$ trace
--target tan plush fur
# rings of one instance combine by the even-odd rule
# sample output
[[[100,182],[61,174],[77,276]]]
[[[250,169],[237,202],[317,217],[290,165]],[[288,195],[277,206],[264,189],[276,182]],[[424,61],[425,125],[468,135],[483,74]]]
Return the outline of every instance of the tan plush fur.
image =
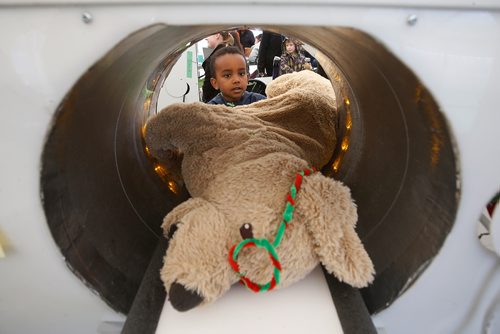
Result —
[[[228,253],[231,246],[241,241],[240,228],[245,223],[252,224],[254,238],[266,238],[273,243],[285,206],[285,200],[296,173],[309,167],[322,168],[329,160],[336,144],[335,128],[337,115],[335,95],[329,81],[310,71],[283,75],[269,84],[266,91],[269,98],[250,105],[233,108],[200,103],[176,104],[169,106],[148,121],[145,136],[146,142],[153,156],[168,164],[173,152],[182,152],[182,175],[192,198],[176,207],[165,218],[162,226],[166,235],[172,223],[179,226],[170,243],[164,261],[161,277],[168,292],[172,283],[176,282],[202,296],[205,303],[214,301],[239,280],[228,263]],[[282,265],[281,283],[276,288],[284,287],[303,278],[320,262],[339,279],[356,287],[364,287],[372,281],[374,273],[373,265],[354,229],[357,219],[356,208],[348,189],[339,182],[318,173],[304,178],[302,188],[296,199],[297,203],[293,219],[277,249]],[[238,260],[242,272],[256,282],[265,283],[271,279],[273,267],[265,250],[254,248],[241,251]]]

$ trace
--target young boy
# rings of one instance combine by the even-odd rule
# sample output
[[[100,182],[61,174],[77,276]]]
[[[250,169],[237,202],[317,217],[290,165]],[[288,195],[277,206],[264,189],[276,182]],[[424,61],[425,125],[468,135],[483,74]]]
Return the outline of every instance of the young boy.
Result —
[[[211,58],[212,78],[210,78],[210,82],[215,89],[220,90],[220,93],[207,103],[212,104],[224,104],[233,107],[239,105],[246,105],[266,98],[264,95],[252,92],[247,92],[246,89],[248,84],[249,76],[247,69],[247,65],[245,57],[238,48],[229,46],[215,51]]]

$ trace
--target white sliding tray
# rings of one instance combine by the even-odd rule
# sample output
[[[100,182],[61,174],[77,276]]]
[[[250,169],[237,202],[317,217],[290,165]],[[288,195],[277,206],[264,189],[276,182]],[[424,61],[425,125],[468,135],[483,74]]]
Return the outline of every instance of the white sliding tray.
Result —
[[[179,312],[172,308],[168,300],[165,302],[156,332],[158,334],[220,334],[233,333],[244,334],[267,333],[285,333],[290,334],[301,333],[320,334],[324,333],[335,334],[343,333],[341,325],[326,282],[319,266],[313,272],[304,279],[286,288],[256,294],[248,290],[240,284],[234,285],[231,290],[214,303],[196,308],[187,312]]]

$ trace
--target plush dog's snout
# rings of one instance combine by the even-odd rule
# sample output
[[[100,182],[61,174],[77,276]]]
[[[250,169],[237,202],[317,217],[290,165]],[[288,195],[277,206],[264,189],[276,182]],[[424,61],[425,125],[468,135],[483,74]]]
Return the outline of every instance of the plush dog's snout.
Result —
[[[182,285],[176,282],[171,285],[169,292],[169,296],[170,302],[175,309],[181,312],[187,311],[199,305],[203,301],[203,297],[193,291],[188,290]]]

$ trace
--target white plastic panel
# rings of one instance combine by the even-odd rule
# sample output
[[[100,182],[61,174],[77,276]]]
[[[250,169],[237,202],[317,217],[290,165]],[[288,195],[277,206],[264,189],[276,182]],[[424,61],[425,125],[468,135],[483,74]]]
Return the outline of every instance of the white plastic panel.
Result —
[[[115,321],[123,321],[124,317],[115,313],[93,294],[68,270],[47,228],[39,196],[39,171],[41,150],[54,111],[72,85],[91,65],[120,40],[132,32],[153,23],[164,22],[168,24],[255,24],[339,25],[355,27],[371,34],[384,44],[416,73],[433,94],[448,119],[457,141],[462,177],[460,206],[455,225],[442,250],[416,283],[389,308],[373,318],[383,333],[480,333],[488,307],[500,290],[500,276],[497,257],[480,246],[476,238],[475,224],[483,206],[498,191],[500,184],[500,169],[498,93],[500,88],[500,12],[475,9],[493,7],[493,2],[479,1],[467,9],[454,10],[451,1],[441,1],[448,9],[437,9],[377,6],[388,2],[364,1],[368,6],[361,7],[340,5],[336,2],[288,2],[286,6],[277,2],[268,5],[258,2],[228,1],[196,6],[173,3],[142,5],[95,5],[48,6],[0,7],[0,93],[2,104],[0,153],[2,157],[0,180],[0,231],[5,257],[0,259],[0,333],[106,333]],[[92,16],[91,24],[83,23],[81,16],[87,10]],[[416,24],[410,26],[406,21],[410,15],[416,15]],[[466,7],[466,1],[456,1],[456,7]],[[254,13],[250,15],[235,15],[235,13]]]
[[[401,7],[452,8],[484,9],[487,8],[499,8],[500,4],[494,0],[478,0],[474,1],[462,0],[422,0],[418,1],[398,0],[317,0],[306,2],[302,0],[273,0],[272,4],[312,5],[337,5],[360,6],[392,6]],[[11,5],[55,5],[78,4],[93,5],[102,3],[111,4],[144,4],[139,0],[109,0],[105,1],[97,0],[0,0],[0,4]],[[159,4],[181,4],[212,5],[210,0],[148,0],[148,3]],[[252,4],[268,5],[271,1],[267,0],[253,0]],[[217,4],[233,4],[239,2],[232,0],[218,0]]]
[[[171,70],[160,91],[157,104],[157,109],[159,110],[173,103],[184,102],[194,102],[199,101],[198,72],[197,50],[196,43],[183,52]]]

